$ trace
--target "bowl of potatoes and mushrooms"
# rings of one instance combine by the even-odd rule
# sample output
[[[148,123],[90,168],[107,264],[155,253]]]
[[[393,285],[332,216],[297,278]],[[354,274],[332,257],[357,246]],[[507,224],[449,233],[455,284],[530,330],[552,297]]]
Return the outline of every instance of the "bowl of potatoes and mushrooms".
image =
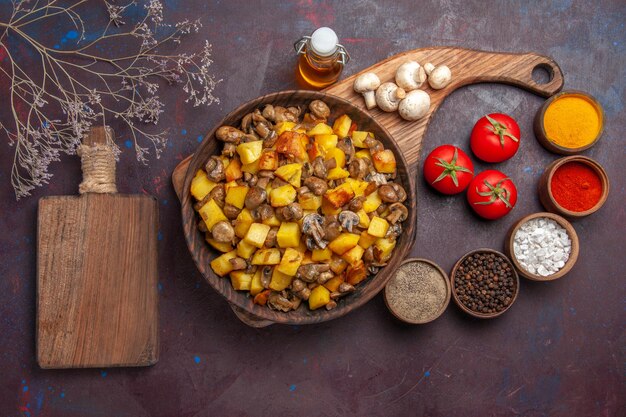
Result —
[[[230,302],[256,317],[279,323],[299,324],[320,322],[339,317],[361,306],[381,291],[410,248],[414,235],[416,217],[414,183],[403,155],[387,131],[365,112],[341,98],[315,91],[286,91],[257,98],[239,107],[223,119],[203,140],[192,159],[185,177],[182,200],[183,225],[189,249],[198,268],[210,285]]]

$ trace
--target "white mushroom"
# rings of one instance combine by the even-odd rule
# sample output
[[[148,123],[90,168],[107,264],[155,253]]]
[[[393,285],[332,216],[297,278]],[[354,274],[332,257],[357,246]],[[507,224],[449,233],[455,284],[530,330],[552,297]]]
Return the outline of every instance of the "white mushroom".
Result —
[[[375,94],[376,89],[380,86],[380,80],[377,75],[371,72],[367,72],[357,77],[354,83],[354,91],[363,95],[367,109],[371,109],[376,107]]]
[[[402,118],[406,120],[413,121],[420,119],[428,113],[430,105],[430,96],[424,90],[413,90],[407,94],[405,98],[399,103],[399,113]]]
[[[452,75],[450,70],[446,65],[434,66],[431,62],[424,65],[425,70],[428,75],[428,82],[430,86],[434,89],[441,89],[445,87],[450,83]]]
[[[396,84],[407,92],[418,88],[426,81],[427,77],[425,70],[415,61],[407,61],[398,67],[395,77]]]
[[[400,102],[406,95],[405,89],[400,88],[395,84],[391,82],[386,82],[381,85],[376,91],[376,103],[380,109],[386,112],[392,112],[397,110]]]

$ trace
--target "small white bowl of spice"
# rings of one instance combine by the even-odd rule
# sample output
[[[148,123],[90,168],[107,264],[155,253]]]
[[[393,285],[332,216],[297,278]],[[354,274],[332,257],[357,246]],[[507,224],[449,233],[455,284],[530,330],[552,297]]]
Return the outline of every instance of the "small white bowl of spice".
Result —
[[[395,274],[386,285],[384,292],[384,300],[391,313],[400,320],[412,324],[423,324],[433,321],[443,313],[449,304],[451,293],[450,283],[447,274],[436,264],[430,260],[419,258],[412,258],[404,261],[397,270]]]
[[[512,226],[505,242],[505,251],[512,261],[515,267],[521,275],[531,280],[540,281],[551,281],[562,277],[568,273],[574,265],[578,257],[579,249],[579,241],[575,230],[571,224],[564,218],[555,214],[546,212],[540,212],[524,217]]]

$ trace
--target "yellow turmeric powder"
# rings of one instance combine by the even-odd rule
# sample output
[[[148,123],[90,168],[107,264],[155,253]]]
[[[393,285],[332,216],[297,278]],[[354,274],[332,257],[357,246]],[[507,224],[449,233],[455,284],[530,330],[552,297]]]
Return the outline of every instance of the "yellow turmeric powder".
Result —
[[[598,107],[598,105],[583,95],[571,93],[573,94],[565,94],[552,102],[547,108],[544,115],[544,129],[548,140],[562,147],[575,149],[585,146],[593,142],[598,135],[602,127],[602,120],[601,111]]]

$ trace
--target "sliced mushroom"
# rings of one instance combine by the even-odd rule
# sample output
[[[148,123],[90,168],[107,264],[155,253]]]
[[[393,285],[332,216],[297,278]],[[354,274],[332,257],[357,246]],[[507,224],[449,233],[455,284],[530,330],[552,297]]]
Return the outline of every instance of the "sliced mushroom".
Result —
[[[330,110],[327,104],[320,100],[313,100],[309,105],[309,109],[312,114],[318,119],[327,119],[330,115]]]
[[[314,176],[312,176],[305,179],[304,184],[311,192],[317,196],[321,196],[328,190],[328,186],[325,180]]]
[[[295,221],[300,220],[303,216],[303,211],[299,203],[293,203],[287,206],[283,207],[276,210],[277,217],[282,221]]]
[[[225,204],[223,208],[223,211],[225,215],[229,220],[233,220],[237,218],[237,217],[241,211],[240,209],[235,206],[229,204]]]
[[[375,261],[374,256],[374,246],[371,246],[367,248],[363,254],[362,259],[366,264],[369,264]]]
[[[383,174],[375,172],[368,174],[365,178],[365,180],[371,183],[374,183],[379,187],[385,184],[387,184],[387,180],[384,174]]]
[[[317,248],[322,249],[326,248],[328,242],[324,239],[325,235],[323,227],[324,223],[324,218],[318,214],[314,213],[308,215],[304,217],[302,225],[302,232],[306,235],[311,237],[314,241]],[[307,246],[309,246],[309,242],[307,240]]]
[[[320,178],[325,180],[327,176],[328,169],[326,167],[324,160],[321,156],[317,156],[312,163],[313,173],[316,176]]]
[[[389,206],[390,213],[385,219],[392,224],[396,224],[397,223],[402,222],[408,218],[408,211],[407,207],[403,204],[398,202],[399,203],[394,203]]]
[[[252,117],[252,113],[248,113],[242,118],[241,125],[241,130],[246,133],[250,133],[251,131]]]
[[[253,210],[259,207],[262,203],[266,201],[267,197],[267,193],[265,189],[256,186],[251,188],[246,195],[244,202],[246,209]]]
[[[355,213],[349,210],[343,210],[338,216],[338,220],[341,226],[345,229],[352,233],[354,228],[359,224],[360,220],[359,216]]]
[[[222,151],[222,155],[231,158],[235,155],[237,145],[233,143],[225,143],[223,148]]]
[[[297,278],[293,279],[293,280],[291,284],[291,287],[294,292],[298,292],[305,288],[306,288],[306,286],[303,281]]]
[[[273,217],[275,213],[273,208],[271,205],[267,204],[261,204],[256,210],[257,214],[261,221],[264,221],[269,219]]]
[[[264,138],[263,143],[263,148],[271,148],[276,144],[278,137],[278,136],[274,130],[272,130],[268,136]]]
[[[394,240],[398,238],[402,232],[403,228],[401,223],[393,223],[388,229],[386,235],[385,233],[385,238]]]
[[[207,196],[207,202],[211,200],[211,199],[215,201],[221,208],[223,208],[225,204],[225,189],[223,184],[217,184],[219,185],[215,186]]]
[[[295,292],[295,294],[303,300],[308,300],[310,296],[311,292],[311,290],[307,287],[305,287],[299,291]]]
[[[331,310],[337,307],[337,305],[336,301],[332,300],[331,300],[325,305],[325,309],[327,310]]]
[[[368,165],[366,161],[362,158],[355,158],[349,163],[348,170],[351,178],[358,179],[363,179],[367,175],[368,171]]]
[[[273,272],[273,268],[270,266],[266,266],[262,269],[261,280],[261,284],[265,289],[269,288],[269,284],[270,284]]]
[[[268,233],[267,235],[264,243],[264,247],[269,248],[275,247],[277,241],[276,241],[278,229],[278,227],[272,227]]]
[[[322,285],[334,277],[334,273],[331,271],[326,271],[328,272],[323,272],[317,276],[316,281],[318,284]]]
[[[355,287],[352,285],[346,282],[344,282],[340,284],[338,288],[339,292],[343,294],[353,292],[355,291]]]
[[[337,167],[337,161],[335,158],[331,158],[324,161],[324,164],[327,170],[330,170]]]
[[[234,127],[230,126],[220,126],[216,131],[215,135],[218,140],[225,142],[237,144],[239,143],[245,134],[244,132]]]
[[[246,260],[240,257],[236,257],[229,260],[229,261],[234,270],[242,270],[246,269],[248,265]]]
[[[346,137],[339,140],[338,139],[337,148],[338,148],[344,152],[346,159],[347,163],[351,162],[354,157],[355,153],[355,149],[351,138],[350,137]]]
[[[271,292],[268,299],[268,306],[273,309],[284,312],[287,312],[293,309],[293,305],[291,301],[283,296],[279,293],[275,292]]]
[[[320,275],[324,273],[329,272],[332,274],[330,271],[330,266],[327,264],[308,264],[304,265],[301,265],[296,273],[296,277],[300,278],[303,282],[315,282]]]
[[[349,210],[356,213],[357,212],[363,208],[363,203],[365,199],[363,196],[359,196],[352,199],[348,205],[348,210]]]
[[[262,112],[262,115],[265,119],[276,122],[275,115],[276,117],[276,109],[273,105],[269,104],[267,104],[264,108]]]
[[[207,173],[207,177],[214,182],[219,182],[225,179],[225,172],[223,163],[219,156],[213,155],[205,165],[205,169]]]
[[[385,150],[384,149],[383,143],[379,141],[368,135],[364,142],[363,142],[365,146],[367,146],[371,153],[372,154]]]
[[[269,185],[270,179],[271,178],[266,177],[261,177],[257,179],[256,186],[262,188],[260,189],[264,189]]]
[[[252,187],[256,185],[258,180],[257,176],[251,173],[247,172],[246,171],[243,175],[243,181],[247,183],[249,185],[248,186]]]
[[[223,243],[228,243],[232,242],[235,236],[234,230],[232,226],[229,222],[225,221],[220,221],[214,225],[211,231],[212,236],[215,241]]]
[[[328,215],[330,216],[325,216],[324,223],[324,236],[325,240],[329,241],[329,242],[333,240],[338,237],[341,233],[342,229],[340,224],[337,220],[336,216]]]
[[[324,273],[330,272],[331,276],[330,268],[328,264],[305,264],[307,265],[302,265],[298,268],[296,276],[305,282],[310,283],[315,282],[318,277]]]

